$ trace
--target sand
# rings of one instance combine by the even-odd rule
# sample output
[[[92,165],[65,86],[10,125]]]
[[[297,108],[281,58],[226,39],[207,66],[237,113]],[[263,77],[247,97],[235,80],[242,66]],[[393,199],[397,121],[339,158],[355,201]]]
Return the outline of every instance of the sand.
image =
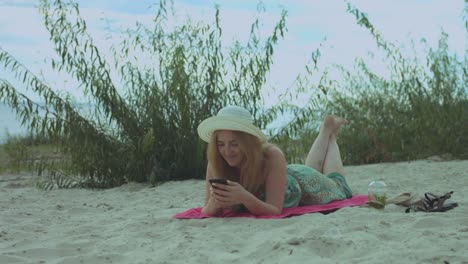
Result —
[[[34,187],[32,175],[0,175],[0,263],[340,263],[468,263],[468,198],[467,194],[468,178],[468,161],[439,161],[433,159],[409,162],[391,163],[346,167],[347,178],[355,193],[366,194],[368,183],[376,176],[388,184],[390,197],[405,192],[422,193],[429,191],[440,194],[450,191],[455,191],[450,201],[459,202],[460,206],[450,211],[442,213],[405,213],[404,208],[396,205],[389,205],[383,210],[359,207],[344,208],[327,215],[317,213],[276,220],[264,220],[244,218],[185,220],[173,219],[173,215],[189,208],[201,206],[204,200],[204,182],[199,180],[168,182],[153,188],[147,185],[133,183],[107,190],[91,190],[81,189],[42,191]]]

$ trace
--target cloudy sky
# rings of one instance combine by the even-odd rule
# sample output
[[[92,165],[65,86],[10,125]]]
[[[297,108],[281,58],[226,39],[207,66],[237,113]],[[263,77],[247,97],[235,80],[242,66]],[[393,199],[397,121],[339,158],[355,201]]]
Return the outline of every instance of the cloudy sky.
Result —
[[[346,1],[336,0],[264,0],[265,13],[261,15],[265,32],[270,32],[277,21],[283,8],[288,11],[287,24],[288,32],[276,49],[275,61],[267,84],[282,90],[292,86],[297,75],[304,71],[304,67],[310,60],[310,54],[321,45],[322,59],[319,64],[323,67],[336,63],[350,68],[355,57],[368,57],[369,52],[375,52],[375,43],[365,29],[358,27],[352,15],[346,12]],[[464,57],[467,46],[467,35],[465,31],[464,0],[362,0],[360,1],[349,1],[363,12],[367,13],[371,21],[387,40],[398,43],[399,46],[409,47],[411,38],[418,43],[421,38],[425,38],[430,46],[435,46],[442,30],[448,33],[450,49]],[[0,46],[36,73],[44,76],[52,87],[69,92],[79,99],[84,97],[69,77],[54,73],[49,70],[48,58],[53,54],[53,49],[36,6],[38,1],[26,0],[0,0]],[[149,25],[153,17],[155,0],[78,0],[82,16],[86,19],[89,31],[98,46],[105,50],[112,44],[107,37],[125,28],[133,27],[137,21]],[[234,39],[245,40],[250,30],[250,26],[257,14],[258,1],[249,0],[174,0],[174,7],[178,17],[181,21],[189,15],[193,20],[213,21],[215,3],[220,5],[224,40],[227,44]],[[385,66],[380,58],[369,59],[369,64],[377,70],[383,70]],[[0,78],[8,78],[12,76],[0,67]]]

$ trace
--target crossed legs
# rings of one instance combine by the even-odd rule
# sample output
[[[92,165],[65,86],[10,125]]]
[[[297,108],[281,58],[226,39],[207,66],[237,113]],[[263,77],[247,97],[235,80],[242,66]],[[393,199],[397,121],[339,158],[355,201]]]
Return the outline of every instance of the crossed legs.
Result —
[[[325,117],[321,126],[319,134],[315,140],[306,158],[305,165],[309,166],[326,175],[333,172],[337,172],[344,176],[344,170],[339,149],[336,140],[337,133],[339,132],[340,127],[349,122],[345,119],[337,116],[329,115]]]

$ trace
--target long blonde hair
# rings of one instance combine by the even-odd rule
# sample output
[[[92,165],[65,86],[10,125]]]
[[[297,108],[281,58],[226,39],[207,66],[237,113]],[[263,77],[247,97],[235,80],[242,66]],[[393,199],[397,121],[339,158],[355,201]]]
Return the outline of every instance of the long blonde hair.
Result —
[[[247,133],[236,131],[232,131],[238,141],[240,150],[243,155],[243,159],[241,162],[240,170],[229,166],[219,152],[217,145],[217,131],[214,131],[209,142],[207,152],[208,161],[215,178],[226,178],[233,181],[237,181],[248,191],[253,194],[255,194],[264,187],[266,175],[265,170],[265,150],[272,144],[263,143],[256,137]]]

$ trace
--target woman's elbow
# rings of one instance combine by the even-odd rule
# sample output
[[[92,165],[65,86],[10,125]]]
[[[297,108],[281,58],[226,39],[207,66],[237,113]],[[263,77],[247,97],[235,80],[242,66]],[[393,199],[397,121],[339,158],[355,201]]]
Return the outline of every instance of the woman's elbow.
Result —
[[[206,206],[202,208],[201,213],[208,216],[213,217],[219,216],[221,214],[221,210],[209,210]]]
[[[273,214],[275,215],[279,215],[283,212],[283,208],[278,208],[278,210]]]
[[[283,209],[282,207],[276,207],[274,208],[266,214],[269,215],[273,216],[277,215],[280,215],[282,213]]]

